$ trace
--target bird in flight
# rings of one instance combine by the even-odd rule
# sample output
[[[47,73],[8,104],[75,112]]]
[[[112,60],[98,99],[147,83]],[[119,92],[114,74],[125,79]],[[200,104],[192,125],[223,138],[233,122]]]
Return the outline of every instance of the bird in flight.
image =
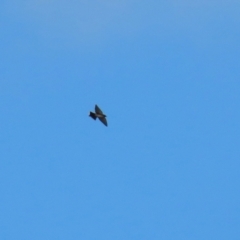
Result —
[[[90,111],[90,112],[89,116],[92,117],[95,121],[97,118],[106,126],[108,126],[106,118],[107,117],[96,104],[95,106],[95,113]]]

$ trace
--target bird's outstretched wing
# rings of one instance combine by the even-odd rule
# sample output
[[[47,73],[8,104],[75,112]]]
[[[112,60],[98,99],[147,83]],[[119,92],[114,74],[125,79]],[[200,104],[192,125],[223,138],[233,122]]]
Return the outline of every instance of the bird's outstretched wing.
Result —
[[[95,112],[98,114],[103,114],[103,113],[100,108],[96,105],[95,106]]]
[[[99,117],[99,120],[106,126],[108,126],[107,121],[105,117]]]

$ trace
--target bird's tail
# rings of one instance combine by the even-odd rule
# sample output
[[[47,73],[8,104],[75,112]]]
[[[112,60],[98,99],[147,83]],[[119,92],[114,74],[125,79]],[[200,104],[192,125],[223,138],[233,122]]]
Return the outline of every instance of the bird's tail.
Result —
[[[95,121],[96,119],[97,118],[95,113],[91,112],[90,112],[89,116],[92,117]]]

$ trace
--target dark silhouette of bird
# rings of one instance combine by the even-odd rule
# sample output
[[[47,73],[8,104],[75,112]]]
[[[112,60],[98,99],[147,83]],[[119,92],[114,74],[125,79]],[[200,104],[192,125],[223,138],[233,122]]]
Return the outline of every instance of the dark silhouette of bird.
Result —
[[[95,113],[90,111],[90,112],[89,116],[93,118],[95,121],[97,118],[106,126],[108,126],[106,118],[107,117],[97,105],[95,105]]]

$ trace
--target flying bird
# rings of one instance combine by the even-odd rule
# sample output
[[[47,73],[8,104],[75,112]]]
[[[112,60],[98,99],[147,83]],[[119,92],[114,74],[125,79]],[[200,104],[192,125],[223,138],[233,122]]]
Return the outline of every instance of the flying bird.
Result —
[[[95,105],[95,113],[90,111],[90,112],[89,116],[93,118],[95,121],[97,118],[106,126],[108,126],[106,118],[107,117],[97,105]]]

